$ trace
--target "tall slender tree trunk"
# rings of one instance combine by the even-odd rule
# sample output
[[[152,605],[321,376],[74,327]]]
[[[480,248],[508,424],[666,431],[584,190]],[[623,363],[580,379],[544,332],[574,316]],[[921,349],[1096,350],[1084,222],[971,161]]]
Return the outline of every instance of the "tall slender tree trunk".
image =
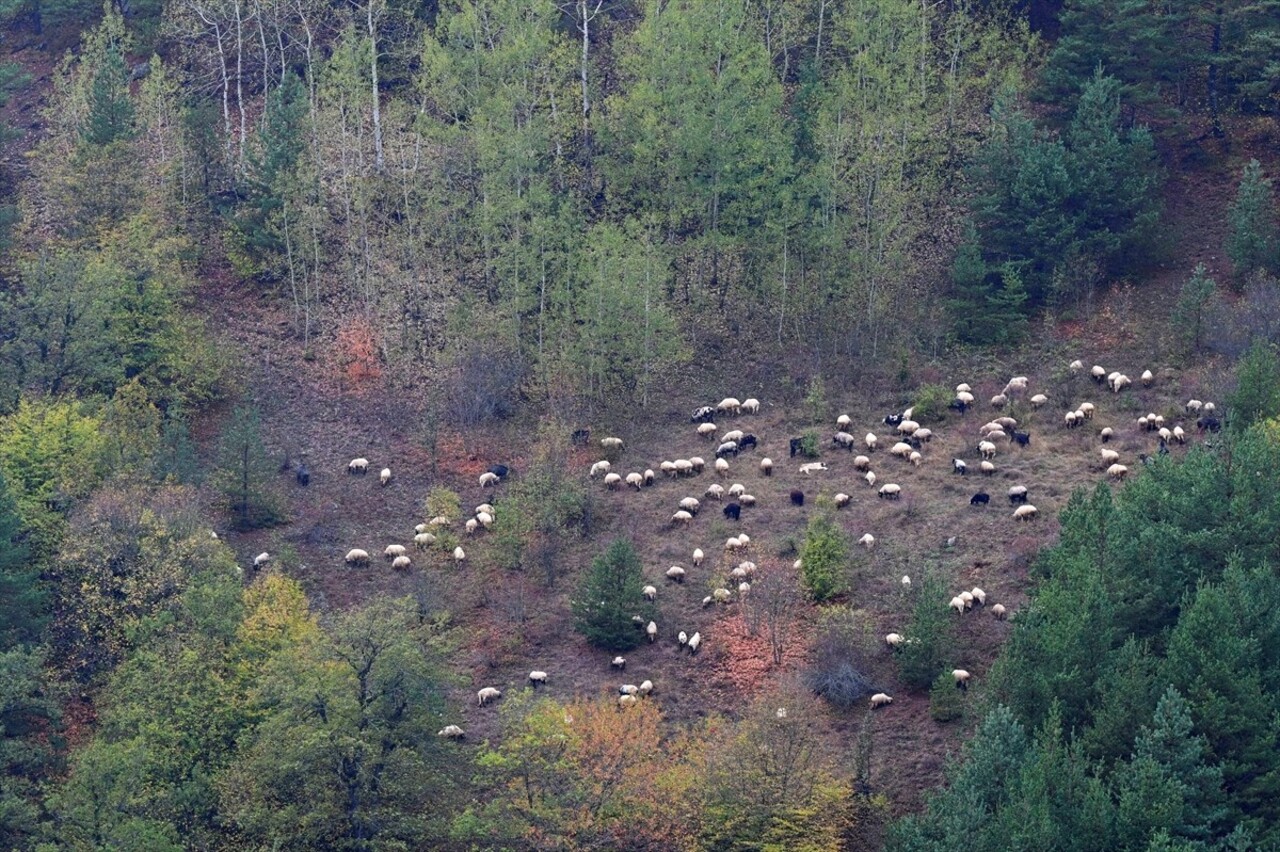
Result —
[[[383,134],[381,121],[378,67],[378,53],[377,24],[374,12],[374,0],[369,0],[366,7],[366,18],[370,47],[370,69],[372,94],[372,117],[375,152],[375,169],[382,173],[384,166]]]

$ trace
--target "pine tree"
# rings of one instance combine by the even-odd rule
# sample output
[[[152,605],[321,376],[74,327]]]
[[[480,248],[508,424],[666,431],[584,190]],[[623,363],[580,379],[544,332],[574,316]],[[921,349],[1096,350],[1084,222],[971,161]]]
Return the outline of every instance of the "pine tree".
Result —
[[[1218,292],[1215,280],[1208,276],[1204,264],[1197,264],[1192,276],[1181,288],[1178,300],[1170,317],[1170,323],[1173,331],[1185,348],[1187,354],[1196,354],[1202,345],[1207,310]]]
[[[283,513],[277,496],[273,493],[270,483],[271,466],[261,437],[260,419],[256,408],[241,405],[235,409],[221,437],[218,454],[217,483],[236,527],[245,530],[275,525],[284,521]]]
[[[905,632],[907,641],[897,656],[901,679],[911,688],[921,690],[928,688],[940,672],[947,668],[948,657],[952,649],[952,613],[943,603],[947,597],[942,579],[931,571],[917,578],[913,593],[916,598],[912,619]]]
[[[1245,167],[1236,198],[1229,210],[1230,229],[1226,249],[1238,276],[1244,277],[1257,270],[1273,271],[1280,267],[1280,237],[1271,180],[1264,177],[1259,160],[1253,159]]]
[[[89,106],[85,125],[81,131],[82,139],[91,146],[103,147],[132,137],[135,124],[135,112],[128,90],[128,71],[118,47],[110,44],[106,52],[101,65],[97,68],[88,92]]]
[[[624,651],[636,647],[644,634],[637,629],[632,617],[637,616],[646,623],[654,617],[654,607],[639,594],[645,584],[640,559],[631,543],[623,538],[613,542],[605,552],[596,557],[571,603],[576,629],[592,644],[610,651]]]
[[[1255,424],[1276,416],[1280,414],[1280,359],[1274,346],[1263,340],[1256,340],[1237,365],[1237,386],[1228,397],[1229,425],[1233,433],[1242,434]]]
[[[47,593],[41,584],[39,567],[32,563],[28,549],[24,543],[21,519],[4,475],[0,471],[0,652],[18,645],[29,645],[39,641],[46,617]]]
[[[820,513],[813,516],[808,524],[801,553],[801,579],[806,590],[814,601],[823,602],[843,592],[847,587],[848,543],[841,530],[826,513]]]

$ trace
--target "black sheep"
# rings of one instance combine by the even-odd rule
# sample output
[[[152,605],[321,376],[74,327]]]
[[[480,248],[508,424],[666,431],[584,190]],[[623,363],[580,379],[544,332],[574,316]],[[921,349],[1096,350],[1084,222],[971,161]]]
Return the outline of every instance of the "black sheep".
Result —
[[[790,491],[790,499],[793,504],[797,506],[804,506],[805,494],[799,489]]]
[[[299,464],[296,473],[296,480],[299,486],[305,487],[309,484],[310,474],[308,469],[305,464]]]
[[[712,422],[716,413],[716,409],[711,406],[702,406],[694,411],[690,419],[691,422]]]
[[[737,503],[730,503],[723,507],[723,511],[724,517],[729,520],[738,521],[741,513],[741,506]]]
[[[505,479],[510,470],[506,465],[500,464],[496,464],[488,467],[488,472],[493,474],[499,477],[499,479]]]
[[[892,426],[897,426],[902,423],[903,419],[902,414],[891,414],[884,417],[882,421],[885,425]]]
[[[590,428],[582,428],[574,431],[571,436],[571,443],[580,446],[588,444],[590,439]]]
[[[970,504],[971,506],[980,505],[988,505],[990,498],[988,494],[984,492],[979,492],[971,497]]]
[[[959,399],[955,399],[949,404],[948,408],[959,412],[962,414],[966,411],[968,404]]]
[[[738,443],[738,448],[740,451],[752,447],[756,447],[758,443],[758,440],[756,436],[752,434],[746,434]]]
[[[1028,446],[1031,439],[1030,432],[1025,432],[1013,431],[1011,435],[1011,440],[1022,446]]]
[[[796,437],[790,439],[789,443],[790,455],[792,457],[796,456],[800,451],[803,440],[803,438]]]
[[[1198,419],[1196,425],[1201,432],[1207,431],[1216,433],[1220,431],[1221,427],[1221,422],[1218,418],[1210,416],[1205,416]]]

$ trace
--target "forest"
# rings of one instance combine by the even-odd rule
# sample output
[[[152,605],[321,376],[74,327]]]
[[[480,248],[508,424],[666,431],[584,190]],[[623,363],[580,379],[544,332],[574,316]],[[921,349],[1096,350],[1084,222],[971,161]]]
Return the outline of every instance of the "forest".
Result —
[[[0,850],[31,852],[230,850],[1238,851],[1280,848],[1280,209],[1280,0],[0,0]]]

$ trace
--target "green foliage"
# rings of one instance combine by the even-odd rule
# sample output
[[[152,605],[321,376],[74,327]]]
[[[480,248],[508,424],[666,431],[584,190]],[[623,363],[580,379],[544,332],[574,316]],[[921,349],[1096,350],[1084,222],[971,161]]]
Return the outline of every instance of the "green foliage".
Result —
[[[640,560],[630,542],[624,539],[616,539],[602,555],[595,558],[571,601],[575,627],[592,644],[610,651],[626,651],[639,645],[643,634],[635,628],[632,617],[637,615],[646,623],[654,617],[654,606],[639,593],[645,584]]]
[[[1226,248],[1237,276],[1243,278],[1258,270],[1275,271],[1280,270],[1280,226],[1278,222],[1271,180],[1263,177],[1260,163],[1255,158],[1245,166],[1236,197],[1229,210],[1228,220],[1230,227]]]
[[[428,518],[442,517],[455,521],[461,518],[461,498],[456,492],[441,486],[437,486],[430,491],[426,499],[424,508]]]
[[[47,615],[48,592],[41,581],[39,566],[31,560],[16,502],[10,491],[4,474],[0,471],[0,651],[5,651],[18,645],[29,646],[39,641]]]
[[[58,731],[61,691],[52,683],[45,669],[45,656],[43,651],[0,646],[0,841],[16,849],[31,847],[39,832],[41,815],[38,799],[40,781],[47,773],[58,770],[57,750],[62,744]]]
[[[235,527],[242,531],[277,525],[285,521],[282,502],[273,485],[271,477],[273,469],[262,441],[259,415],[255,407],[240,405],[233,410],[220,438],[216,470],[214,479]]]
[[[811,424],[823,424],[829,420],[829,404],[825,388],[825,384],[820,375],[814,375],[810,380],[803,404]]]
[[[1280,415],[1280,360],[1273,345],[1263,340],[1255,340],[1237,364],[1236,386],[1227,399],[1228,425],[1234,434],[1242,434],[1256,424]]]
[[[565,569],[562,555],[564,547],[577,534],[583,531],[589,511],[589,497],[581,483],[567,475],[568,466],[563,449],[565,443],[563,430],[548,427],[542,431],[537,456],[520,478],[509,485],[503,498],[498,504],[494,536],[494,549],[502,566],[514,570],[536,569],[549,587]]]
[[[87,113],[81,133],[84,142],[93,146],[102,147],[130,139],[134,133],[135,112],[128,90],[128,72],[118,46],[111,44],[100,62],[93,70],[93,78],[89,87]]]
[[[957,688],[953,678],[948,671],[938,675],[930,689],[929,696],[929,706],[930,716],[935,722],[945,723],[962,717],[964,713],[963,691]]]
[[[821,453],[821,444],[820,433],[815,429],[809,429],[802,433],[798,450],[799,454],[805,458],[811,459],[815,459],[819,457]]]
[[[844,593],[848,587],[849,545],[846,537],[829,513],[819,512],[814,514],[808,523],[801,552],[801,579],[807,593],[815,601],[820,603]]]
[[[1217,297],[1217,286],[1213,278],[1209,277],[1204,264],[1197,264],[1190,279],[1182,286],[1178,300],[1170,316],[1170,324],[1174,334],[1185,354],[1192,355],[1200,351],[1203,344],[1203,338],[1207,311]]]
[[[938,384],[928,384],[920,387],[914,392],[912,400],[913,418],[918,422],[939,422],[944,419],[954,395],[948,386]]]
[[[912,594],[916,597],[910,622],[904,634],[906,641],[896,656],[902,681],[912,689],[923,690],[929,688],[941,672],[949,669],[948,663],[952,649],[953,614],[944,602],[948,599],[943,581],[935,572],[928,571],[916,579]]]

